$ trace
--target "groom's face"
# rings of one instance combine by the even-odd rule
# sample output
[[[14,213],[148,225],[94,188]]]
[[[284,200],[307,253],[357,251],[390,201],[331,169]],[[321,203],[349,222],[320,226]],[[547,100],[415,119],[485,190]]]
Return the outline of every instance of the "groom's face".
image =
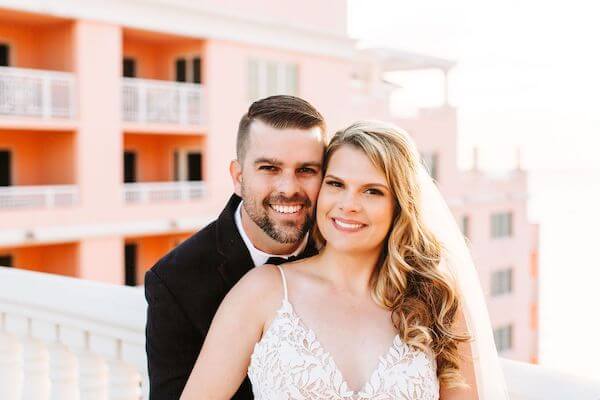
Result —
[[[301,240],[311,227],[316,201],[322,178],[322,163],[324,144],[320,128],[302,129],[291,128],[277,129],[259,120],[254,120],[250,126],[246,152],[243,160],[238,160],[240,171],[239,177],[236,181],[236,193],[243,198],[244,209],[254,224],[272,239],[279,243],[295,243]]]

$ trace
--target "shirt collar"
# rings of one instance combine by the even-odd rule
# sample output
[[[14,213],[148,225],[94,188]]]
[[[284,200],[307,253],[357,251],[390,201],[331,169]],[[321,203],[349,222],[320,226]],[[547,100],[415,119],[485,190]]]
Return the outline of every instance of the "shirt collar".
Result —
[[[260,250],[255,247],[246,233],[243,227],[241,217],[241,209],[243,202],[242,200],[238,206],[234,216],[236,226],[245,244],[249,251],[255,267],[257,266],[265,264],[270,257],[277,257],[288,258],[291,256],[297,256],[305,249],[308,239],[308,232],[305,236],[302,242],[294,252],[286,255],[276,255],[267,253]]]

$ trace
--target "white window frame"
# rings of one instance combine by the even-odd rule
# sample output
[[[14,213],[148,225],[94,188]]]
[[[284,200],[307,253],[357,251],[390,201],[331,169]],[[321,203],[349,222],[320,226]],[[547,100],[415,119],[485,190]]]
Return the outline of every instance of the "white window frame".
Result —
[[[248,99],[251,101],[277,94],[298,95],[299,88],[298,84],[299,78],[299,68],[297,63],[289,62],[283,62],[254,58],[250,58],[247,63],[248,79]],[[275,88],[270,88],[269,83],[270,79],[268,71],[271,66],[275,66],[275,77],[274,75]],[[255,75],[252,73],[255,68]]]
[[[175,178],[175,170],[172,171],[172,177],[173,181],[182,182],[188,182],[187,177],[188,173],[187,166],[187,157],[189,153],[200,153],[202,156],[202,160],[204,161],[205,152],[202,148],[192,147],[185,147],[183,148],[178,148],[173,150],[171,157],[171,168],[173,168],[173,162],[174,154],[177,153],[179,154],[178,159],[178,164],[177,169],[178,173],[177,175],[178,179]],[[206,181],[204,179],[199,182]]]
[[[513,347],[513,333],[514,329],[512,324],[508,324],[495,328],[493,331],[494,339],[498,353],[499,353],[511,350]]]
[[[512,293],[513,289],[513,269],[513,267],[506,268],[493,271],[491,275],[491,288],[490,292],[492,296],[500,296],[506,294]]]
[[[513,211],[507,211],[505,212],[501,212],[495,213],[491,215],[491,237],[494,238],[511,237],[513,234]]]

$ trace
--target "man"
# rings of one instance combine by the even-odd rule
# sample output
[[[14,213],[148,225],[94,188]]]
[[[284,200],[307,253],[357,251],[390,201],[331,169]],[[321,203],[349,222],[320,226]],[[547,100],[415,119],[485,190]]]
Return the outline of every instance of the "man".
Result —
[[[292,96],[273,96],[254,102],[240,121],[237,139],[237,159],[231,162],[230,169],[235,191],[219,218],[182,243],[156,263],[145,275],[145,290],[148,307],[146,335],[151,400],[170,400],[179,399],[199,353],[216,310],[227,293],[246,272],[252,268],[266,263],[280,263],[290,256],[307,257],[317,253],[308,235],[322,178],[322,161],[325,144],[325,123],[320,113],[306,101]],[[247,377],[233,399],[253,399],[250,384]]]

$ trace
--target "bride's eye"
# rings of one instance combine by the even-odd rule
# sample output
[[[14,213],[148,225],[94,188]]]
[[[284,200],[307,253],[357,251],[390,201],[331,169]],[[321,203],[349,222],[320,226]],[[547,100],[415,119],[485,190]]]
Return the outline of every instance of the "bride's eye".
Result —
[[[340,182],[331,180],[327,180],[326,182],[325,180],[325,184],[333,187],[343,187],[343,184]]]

